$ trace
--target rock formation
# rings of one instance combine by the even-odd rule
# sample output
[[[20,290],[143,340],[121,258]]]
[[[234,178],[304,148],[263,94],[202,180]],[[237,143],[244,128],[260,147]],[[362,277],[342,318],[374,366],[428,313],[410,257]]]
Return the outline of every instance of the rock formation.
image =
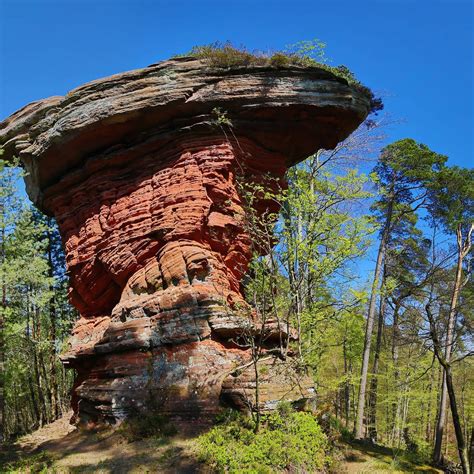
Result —
[[[188,418],[217,412],[223,402],[242,407],[251,402],[254,381],[248,369],[249,350],[235,343],[254,316],[243,298],[241,281],[250,259],[251,237],[244,228],[245,210],[235,177],[241,175],[249,182],[263,183],[267,174],[283,187],[286,169],[321,148],[332,148],[358,126],[370,110],[369,94],[320,68],[253,66],[225,68],[211,67],[202,60],[186,56],[88,83],[61,97],[53,97],[27,105],[0,124],[0,141],[7,157],[18,156],[26,170],[27,191],[34,204],[57,220],[64,244],[70,281],[70,300],[80,313],[63,360],[77,371],[72,403],[79,421],[115,421],[153,405],[163,413]],[[274,360],[262,381],[261,407],[268,408],[282,398],[294,400],[312,396],[309,381],[294,385],[284,362]],[[274,322],[266,329],[269,348],[289,335]],[[261,199],[254,205],[259,213],[275,205]]]

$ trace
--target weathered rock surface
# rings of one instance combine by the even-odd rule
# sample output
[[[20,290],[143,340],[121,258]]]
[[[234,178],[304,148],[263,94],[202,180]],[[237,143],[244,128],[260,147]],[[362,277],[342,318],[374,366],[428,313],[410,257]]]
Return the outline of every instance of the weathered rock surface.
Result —
[[[63,97],[55,97],[30,104],[0,123],[0,140],[8,157],[18,155],[29,174],[26,179],[28,195],[43,210],[56,218],[62,235],[71,282],[70,299],[82,314],[74,329],[64,361],[78,371],[73,400],[75,413],[82,420],[115,420],[152,405],[173,416],[192,417],[218,411],[222,400],[241,407],[244,399],[251,403],[252,376],[247,369],[251,352],[234,343],[254,317],[242,294],[241,282],[251,256],[251,236],[244,231],[245,209],[235,181],[238,174],[250,182],[264,183],[267,173],[282,187],[286,169],[320,148],[332,148],[358,126],[370,109],[370,97],[322,69],[294,67],[281,69],[267,67],[209,68],[202,60],[181,58],[95,81],[78,88]],[[261,408],[269,408],[281,398],[296,400],[313,395],[308,379],[293,384],[290,365],[272,360],[262,380]],[[288,335],[273,323],[274,345]],[[254,205],[261,213],[276,204],[262,200]]]

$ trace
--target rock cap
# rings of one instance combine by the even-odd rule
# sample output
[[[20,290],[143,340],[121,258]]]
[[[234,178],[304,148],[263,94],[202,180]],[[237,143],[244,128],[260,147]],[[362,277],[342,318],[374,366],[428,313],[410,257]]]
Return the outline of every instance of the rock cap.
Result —
[[[19,157],[27,172],[27,191],[31,199],[41,208],[44,190],[56,183],[67,173],[80,167],[91,156],[106,152],[120,144],[131,146],[152,137],[167,142],[183,134],[209,132],[209,127],[230,131],[234,137],[246,136],[270,151],[277,151],[288,157],[287,165],[293,165],[321,148],[330,149],[354,130],[370,111],[371,99],[369,92],[350,84],[344,79],[320,67],[253,65],[226,67],[212,67],[205,60],[192,57],[179,57],[138,69],[92,81],[73,90],[63,97],[58,96],[34,102],[22,108],[0,123],[0,145],[4,150],[4,158]]]

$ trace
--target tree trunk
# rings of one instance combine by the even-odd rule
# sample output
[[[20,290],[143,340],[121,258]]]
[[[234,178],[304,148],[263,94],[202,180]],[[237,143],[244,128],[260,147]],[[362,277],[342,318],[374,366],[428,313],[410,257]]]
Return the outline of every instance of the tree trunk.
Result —
[[[409,389],[408,380],[409,376],[407,371],[407,378],[405,384],[404,396],[403,401],[403,407],[401,425],[401,432],[404,433],[406,428],[407,422],[409,405],[410,401]]]
[[[396,400],[392,404],[392,425],[391,436],[392,440],[391,445],[398,445],[400,438],[400,427],[401,397],[398,395],[400,391],[400,372],[398,367],[399,353],[398,347],[399,345],[399,321],[400,301],[396,300],[395,304],[393,316],[392,339],[392,361],[394,373],[394,387]]]
[[[440,464],[442,460],[442,446],[444,433],[444,429],[446,421],[447,394],[446,379],[446,374],[443,368],[440,399],[438,411],[438,415],[435,430],[435,439],[433,455],[433,460],[435,464]]]
[[[431,443],[432,439],[432,427],[431,423],[432,415],[432,397],[434,381],[434,372],[433,367],[430,372],[429,394],[428,398],[427,421],[425,436],[425,439],[427,443]]]
[[[5,430],[4,426],[5,420],[5,413],[4,390],[4,375],[5,371],[4,354],[4,323],[3,312],[4,311],[0,310],[0,444],[3,443],[5,436]]]
[[[5,429],[4,425],[5,421],[5,402],[4,398],[5,394],[4,388],[5,372],[5,343],[4,339],[5,323],[5,313],[7,305],[7,296],[5,279],[3,274],[5,263],[5,211],[3,201],[0,205],[0,215],[2,220],[1,225],[1,256],[0,254],[2,269],[2,278],[1,287],[2,297],[0,312],[0,444],[3,443],[5,436]]]
[[[469,456],[470,466],[474,466],[474,427],[472,427],[470,439],[470,443]]]
[[[45,419],[47,423],[49,423],[54,420],[51,404],[51,400],[52,396],[51,391],[51,386],[47,374],[47,368],[41,349],[38,353],[38,360],[40,373],[40,377],[43,385],[43,393],[45,393],[44,402],[44,407]]]
[[[464,437],[457,404],[452,376],[452,371],[451,366],[448,364],[444,367],[446,376],[446,385],[449,396],[450,405],[452,417],[456,438],[459,456],[464,474],[470,474],[468,450]]]
[[[393,208],[393,199],[391,199],[388,205],[387,214],[377,256],[376,264],[372,286],[367,320],[366,325],[363,354],[362,361],[360,387],[359,392],[355,429],[355,439],[361,439],[365,436],[363,431],[367,381],[369,362],[373,329],[375,318],[377,295],[378,295],[380,275],[389,237]]]
[[[382,297],[380,305],[378,323],[376,344],[374,354],[374,359],[370,389],[369,398],[369,411],[368,416],[369,436],[375,443],[377,440],[377,428],[376,423],[378,379],[379,364],[383,331],[384,323],[384,318],[386,299]],[[382,288],[384,283],[382,281]]]
[[[50,329],[49,337],[51,346],[50,351],[50,396],[51,414],[53,419],[57,419],[59,416],[58,401],[58,387],[56,369],[56,309],[54,293],[53,279],[54,275],[53,270],[53,246],[51,230],[51,219],[48,217],[47,224],[47,230],[48,246],[47,250],[48,254],[48,275],[51,280],[49,288],[51,295],[49,303]]]
[[[436,356],[444,371],[444,379],[449,397],[451,412],[459,455],[463,471],[463,474],[470,474],[469,459],[467,445],[464,437],[459,414],[454,387],[452,375],[452,370],[451,363],[445,359],[446,350],[445,346],[445,354],[442,353],[442,347],[440,339],[438,335],[434,318],[431,312],[430,305],[426,304],[426,310],[430,325],[430,333],[433,343],[433,348]]]
[[[33,427],[37,427],[42,425],[40,425],[40,420],[41,416],[34,389],[32,378],[30,375],[28,378],[28,386],[30,393],[31,403],[33,412],[34,422]]]
[[[298,310],[299,306],[298,301],[298,295],[296,279],[296,263],[292,254],[291,249],[287,250],[287,258],[286,260],[291,301],[291,310],[297,319],[298,347],[299,355],[301,355],[301,350],[300,317]],[[288,230],[288,239],[295,244],[296,239],[293,232],[293,222],[291,216],[291,210],[287,201],[283,201],[281,210],[285,226]],[[288,351],[289,347],[290,338],[286,338],[286,343],[285,356]],[[287,331],[290,331],[290,316],[287,319]]]
[[[454,329],[458,302],[462,284],[462,267],[464,258],[470,250],[470,238],[468,237],[466,244],[463,244],[462,231],[461,225],[459,224],[457,230],[458,258],[457,257],[456,275],[451,299],[447,327],[447,333],[445,343],[444,358],[447,364],[450,364],[454,335]],[[447,384],[445,367],[443,365],[443,380],[441,388],[441,393],[438,418],[435,433],[435,443],[433,453],[433,461],[437,464],[441,463],[442,453],[442,446],[444,426],[446,420],[447,398],[447,393],[448,389]]]
[[[33,331],[31,340],[31,344],[33,356],[33,365],[35,380],[35,384],[37,388],[38,398],[38,403],[40,410],[40,426],[42,426],[48,421],[47,416],[46,402],[44,392],[44,383],[42,375],[41,377],[40,355],[38,352],[38,343],[41,339],[41,325],[39,308],[35,305],[33,313]]]
[[[344,386],[344,406],[345,426],[347,430],[349,424],[350,404],[350,388],[349,375],[347,355],[347,346],[346,348],[347,342],[345,335],[343,342],[343,349],[344,371],[344,375],[345,379]]]

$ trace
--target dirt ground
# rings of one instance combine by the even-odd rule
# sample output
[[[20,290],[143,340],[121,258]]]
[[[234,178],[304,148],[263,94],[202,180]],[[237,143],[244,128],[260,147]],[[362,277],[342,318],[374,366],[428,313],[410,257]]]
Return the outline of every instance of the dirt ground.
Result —
[[[182,437],[176,436],[167,440],[154,438],[128,443],[120,433],[110,431],[83,431],[69,424],[70,414],[34,432],[19,439],[10,449],[10,453],[4,456],[4,465],[0,469],[0,473],[13,472],[26,473],[44,469],[42,462],[49,466],[43,472],[75,474],[79,473],[118,474],[147,473],[162,473],[166,474],[179,473],[203,473],[208,472],[196,459],[193,449],[192,433]],[[19,459],[25,459],[18,470]],[[40,456],[39,453],[47,453],[47,456]],[[9,465],[18,468],[13,471]]]
[[[181,429],[177,432],[188,431],[183,435],[177,435],[167,439],[153,438],[128,443],[120,432],[111,430],[99,431],[83,431],[69,424],[70,414],[60,419],[32,433],[21,438],[5,452],[0,453],[0,473],[41,473],[74,474],[78,473],[113,474],[158,473],[169,474],[176,473],[181,474],[196,473],[208,474],[212,472],[198,461],[195,452],[195,438],[202,428],[198,426],[189,427],[185,430]],[[334,474],[420,473],[433,474],[443,472],[428,466],[411,464],[388,448],[359,445],[340,445],[341,461]]]
[[[394,474],[409,473],[432,474],[442,474],[442,471],[434,468],[428,465],[418,464],[414,464],[395,452],[391,449],[379,446],[362,445],[353,444],[351,445],[345,445],[341,446],[341,450],[344,460],[341,464],[340,469],[340,474],[385,474],[389,473]]]

